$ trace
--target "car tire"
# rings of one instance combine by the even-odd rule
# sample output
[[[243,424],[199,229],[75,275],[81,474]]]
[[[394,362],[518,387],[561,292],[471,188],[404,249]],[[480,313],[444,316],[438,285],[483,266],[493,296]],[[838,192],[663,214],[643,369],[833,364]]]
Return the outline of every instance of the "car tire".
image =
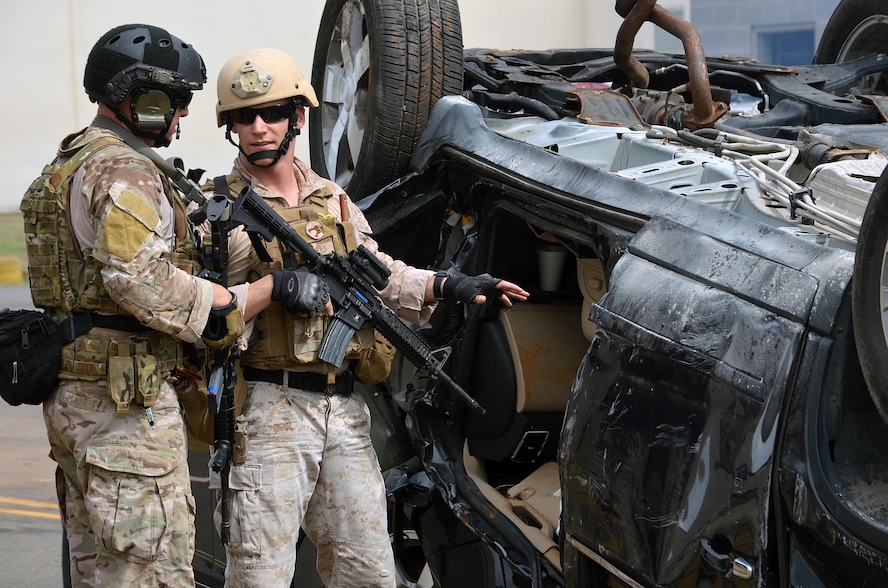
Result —
[[[888,424],[888,312],[882,309],[888,309],[888,222],[888,168],[877,181],[862,220],[854,266],[851,288],[852,302],[852,317],[856,345],[864,378],[876,407],[884,420]]]
[[[842,0],[834,12],[824,29],[814,57],[814,64],[844,63],[871,53],[888,51],[888,4],[883,0]]]
[[[432,108],[443,95],[461,93],[463,83],[463,49],[459,10],[456,0],[328,0],[322,14],[312,66],[312,83],[321,105],[309,112],[310,163],[315,170],[343,187],[354,200],[359,200],[405,174],[415,146]]]

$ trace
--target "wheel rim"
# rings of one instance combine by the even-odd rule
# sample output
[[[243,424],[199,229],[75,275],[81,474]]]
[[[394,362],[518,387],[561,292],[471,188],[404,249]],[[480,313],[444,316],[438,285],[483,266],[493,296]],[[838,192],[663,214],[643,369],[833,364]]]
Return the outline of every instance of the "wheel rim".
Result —
[[[322,113],[321,120],[324,158],[328,174],[340,185],[347,185],[354,172],[363,142],[368,116],[367,110],[369,87],[370,51],[369,29],[367,25],[363,3],[356,1],[347,1],[339,14],[328,48],[325,65]]]
[[[880,272],[879,280],[880,290],[879,300],[880,304],[880,311],[882,322],[882,337],[888,347],[888,242],[886,242],[885,251],[883,251],[883,257]]]
[[[888,34],[888,15],[877,14],[869,17],[862,21],[850,34],[839,51],[836,62],[843,63],[861,57],[870,53],[884,51]]]
[[[835,63],[844,63],[872,53],[884,52],[886,48],[886,39],[888,39],[888,16],[881,14],[877,14],[864,19],[848,36],[838,53]],[[867,77],[858,89],[858,93],[877,93],[877,87],[885,85],[885,81],[880,73]]]

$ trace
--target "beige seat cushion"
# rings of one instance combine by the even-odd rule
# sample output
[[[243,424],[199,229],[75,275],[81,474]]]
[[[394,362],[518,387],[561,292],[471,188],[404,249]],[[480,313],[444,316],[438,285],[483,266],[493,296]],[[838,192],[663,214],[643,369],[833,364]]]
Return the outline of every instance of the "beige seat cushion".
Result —
[[[471,456],[465,448],[464,453],[464,462],[466,471],[478,487],[483,497],[492,504],[510,520],[525,536],[534,546],[556,569],[561,570],[560,551],[554,540],[555,527],[549,524],[530,504],[518,499],[511,499],[501,493],[487,482],[486,469],[481,461]]]
[[[572,383],[588,345],[580,326],[581,308],[580,304],[543,304],[517,303],[510,310],[501,312],[500,317],[508,339],[515,365],[517,388],[517,413],[563,412],[566,406]]]

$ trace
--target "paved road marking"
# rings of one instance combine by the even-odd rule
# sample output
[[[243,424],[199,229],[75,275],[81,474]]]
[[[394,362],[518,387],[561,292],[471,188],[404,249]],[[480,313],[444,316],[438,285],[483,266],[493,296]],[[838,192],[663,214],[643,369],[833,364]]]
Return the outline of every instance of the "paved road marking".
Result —
[[[0,508],[0,513],[6,514],[10,514],[27,516],[50,519],[59,520],[60,518],[59,513],[53,514],[13,509]]]
[[[0,504],[4,503],[23,507],[41,509],[49,509],[56,512],[51,513],[47,513],[29,510],[24,510],[12,508],[0,508],[0,513],[28,516],[58,520],[60,517],[58,511],[58,505],[54,503],[33,501],[0,496]]]
[[[0,503],[15,504],[15,505],[32,507],[37,508],[44,508],[55,509],[59,506],[55,503],[33,501],[31,500],[19,499],[0,496]]]

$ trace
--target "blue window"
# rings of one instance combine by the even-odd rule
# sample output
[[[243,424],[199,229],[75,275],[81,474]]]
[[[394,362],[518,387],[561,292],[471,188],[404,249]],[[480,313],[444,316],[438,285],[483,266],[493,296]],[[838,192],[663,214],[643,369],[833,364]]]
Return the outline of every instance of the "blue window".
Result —
[[[794,29],[779,31],[762,31],[757,34],[758,52],[758,58],[760,62],[777,65],[803,65],[812,63],[815,48],[814,35],[813,29]]]

